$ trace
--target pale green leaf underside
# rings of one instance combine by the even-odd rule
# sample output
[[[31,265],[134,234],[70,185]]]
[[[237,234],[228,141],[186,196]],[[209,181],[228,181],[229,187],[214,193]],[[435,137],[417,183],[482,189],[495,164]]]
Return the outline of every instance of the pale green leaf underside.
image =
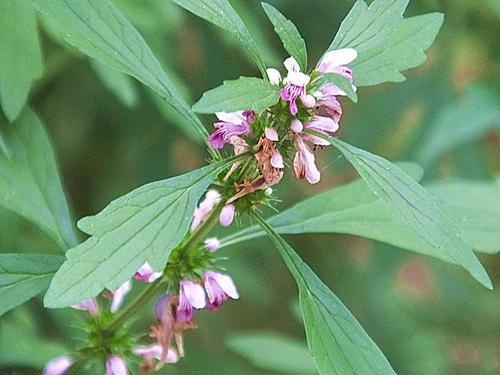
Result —
[[[265,64],[256,44],[247,28],[239,16],[227,0],[171,0],[175,3],[199,17],[208,21],[232,34],[245,47],[256,63],[263,76],[267,78]]]
[[[34,80],[38,79],[42,73],[42,56],[38,38],[35,14],[30,0],[1,0],[0,5],[0,100],[4,113],[11,122],[18,116],[27,100],[30,89]]]
[[[281,234],[322,233],[345,233],[364,237],[387,243],[406,249],[445,260],[439,249],[431,246],[420,238],[416,233],[406,226],[396,222],[381,200],[373,194],[363,180],[358,180],[347,185],[335,188],[300,202],[294,206],[268,219],[269,223]],[[495,253],[500,251],[500,188],[491,183],[469,182],[459,182],[434,184],[426,188],[442,201],[442,209],[460,230],[461,236],[473,249],[487,253]],[[252,226],[236,233],[222,240],[223,247],[265,235],[257,226]],[[415,164],[399,165],[410,176],[418,180],[421,174]]]
[[[326,81],[335,85],[346,93],[347,96],[355,103],[357,103],[358,99],[357,93],[355,92],[353,87],[351,83],[347,78],[342,75],[333,73],[329,73],[321,75]]]
[[[357,59],[352,63],[354,84],[358,86],[369,86],[387,82],[402,82],[405,78],[400,72],[416,67],[427,60],[424,52],[433,42],[443,22],[443,15],[435,13],[411,18],[403,19],[403,14],[410,0],[374,0],[368,7],[364,0],[358,0],[342,23],[340,28],[334,40],[330,46],[329,51],[342,48],[355,48],[359,54]]]
[[[441,209],[438,201],[421,186],[394,164],[378,156],[357,148],[335,138],[322,136],[328,139],[346,158],[366,182],[375,195],[379,197],[397,222],[409,228],[425,242],[439,251],[441,259],[462,266],[475,278],[487,288],[492,288],[491,280],[483,267],[474,254],[471,247],[461,238],[458,229]]]
[[[174,85],[165,73],[160,64],[142,37],[124,16],[107,0],[94,1],[90,0],[33,0],[34,6],[56,26],[63,34],[65,40],[86,54],[111,68],[130,75],[134,77],[155,91],[197,131],[199,137],[205,141],[209,135],[198,118],[191,110]]]
[[[271,332],[254,332],[252,333],[245,333],[233,334],[226,342],[229,349],[247,359],[255,366],[263,370],[280,373],[303,375],[317,374],[316,365],[305,343],[290,337]]]
[[[252,109],[258,113],[277,103],[279,99],[279,87],[271,84],[269,82],[262,79],[251,77],[241,77],[237,80],[229,81],[224,81],[223,85],[204,93],[202,97],[193,107],[194,111],[200,113],[231,112]]]
[[[52,277],[65,258],[60,256],[31,254],[0,254],[0,316],[10,310],[27,301],[43,291],[47,288]]]
[[[301,36],[296,26],[281,13],[277,9],[266,3],[261,3],[269,19],[273,25],[275,31],[280,38],[286,51],[297,60],[302,71],[307,71],[307,51],[305,42]]]
[[[109,68],[96,60],[91,60],[90,63],[93,69],[105,87],[109,89],[123,105],[129,108],[132,108],[136,106],[138,102],[138,93],[135,84],[134,79],[127,75],[115,70]]]
[[[273,241],[298,285],[300,301],[309,348],[314,357],[320,374],[360,374],[395,374],[385,356],[367,334],[355,318],[334,294],[300,258],[294,250],[264,221],[258,221]]]
[[[79,229],[92,236],[76,247],[67,251],[66,255],[67,259],[56,274],[45,297],[45,305],[52,308],[65,307],[95,296],[105,288],[110,289],[116,288],[132,276],[137,269],[146,261],[156,270],[163,270],[171,251],[178,245],[188,231],[194,209],[201,196],[228,162],[221,162],[172,178],[147,184],[113,201],[97,215],[83,218],[78,223]]]
[[[40,121],[34,113],[26,108],[11,126],[0,126],[0,134],[4,142],[7,153],[0,153],[0,205],[22,216],[31,221],[39,227],[63,249],[76,245],[77,241],[73,230],[72,221],[59,177],[57,165],[50,142]]]
[[[468,89],[463,99],[446,107],[443,111],[439,113],[438,117],[427,126],[429,130],[417,153],[417,160],[425,166],[429,165],[435,161],[446,152],[478,140],[482,137],[489,131],[493,129],[500,129],[500,101],[494,96],[489,88],[480,86],[473,86]]]

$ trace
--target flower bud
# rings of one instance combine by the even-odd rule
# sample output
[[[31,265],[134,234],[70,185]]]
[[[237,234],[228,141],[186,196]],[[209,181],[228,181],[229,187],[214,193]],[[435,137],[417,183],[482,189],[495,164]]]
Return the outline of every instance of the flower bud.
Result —
[[[292,120],[290,128],[294,133],[298,133],[302,132],[303,128],[303,125],[301,121],[297,119],[293,119],[295,120]]]
[[[232,204],[227,204],[222,210],[219,217],[219,221],[222,226],[226,227],[230,226],[234,219],[235,213],[235,206]]]
[[[128,369],[125,360],[121,357],[117,355],[113,355],[107,359],[106,362],[106,375],[128,375]]]
[[[44,369],[42,373],[42,375],[61,375],[65,374],[67,370],[71,367],[73,361],[72,360],[69,356],[61,356],[55,358],[48,362]]]
[[[219,249],[221,245],[219,240],[218,239],[214,237],[215,238],[209,238],[205,240],[204,245],[206,250],[210,252],[214,252],[218,250]]]

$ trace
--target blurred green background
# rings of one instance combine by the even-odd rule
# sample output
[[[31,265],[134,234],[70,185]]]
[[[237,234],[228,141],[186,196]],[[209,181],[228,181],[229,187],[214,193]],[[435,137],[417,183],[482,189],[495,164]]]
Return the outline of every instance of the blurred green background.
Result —
[[[500,4],[498,0],[412,0],[406,16],[435,11],[445,12],[445,23],[425,65],[407,73],[408,80],[401,84],[389,84],[361,90],[357,106],[345,100],[341,136],[347,141],[393,160],[417,161],[425,166],[424,182],[461,178],[493,181],[500,176],[500,121],[481,122],[480,115],[488,111],[498,111],[500,84]],[[301,255],[353,313],[400,374],[500,374],[500,256],[480,255],[497,289],[489,292],[458,268],[384,244],[347,235],[305,235],[287,237]],[[180,129],[175,114],[139,83],[120,77],[61,43],[49,24],[40,19],[39,26],[44,56],[44,74],[31,91],[30,104],[41,117],[52,140],[75,219],[94,214],[104,207],[109,201],[145,183],[181,173],[203,165],[208,156],[203,147]],[[240,301],[226,303],[219,313],[197,313],[198,330],[186,333],[186,358],[160,372],[167,374],[315,374],[315,367],[307,351],[298,305],[296,286],[270,241],[261,239],[222,250],[229,259],[225,266],[240,290]],[[206,90],[241,75],[258,75],[257,69],[232,37],[165,0],[117,0],[113,1],[137,28],[191,104]],[[43,310],[40,297],[0,318],[0,374],[35,374],[47,360],[70,350],[80,341],[82,313],[71,310]],[[350,0],[273,0],[268,1],[295,22],[307,43],[311,66],[320,58],[354,1]],[[323,181],[313,186],[288,177],[275,190],[282,201],[276,206],[280,210],[308,196],[356,178],[354,170],[333,150],[327,149],[318,153]],[[30,223],[0,208],[0,249],[4,252],[57,252],[57,247]],[[268,65],[280,68],[285,54],[257,0],[231,0],[264,51]],[[152,319],[151,306],[146,306],[134,326],[145,333]],[[454,142],[453,147],[432,148],[428,142],[435,137]],[[209,128],[214,118],[206,116],[203,120]]]

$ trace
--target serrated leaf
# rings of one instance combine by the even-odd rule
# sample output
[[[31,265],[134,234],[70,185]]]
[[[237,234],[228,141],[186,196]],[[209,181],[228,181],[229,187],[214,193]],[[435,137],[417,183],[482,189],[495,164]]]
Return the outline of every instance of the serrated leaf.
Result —
[[[384,355],[363,329],[357,320],[334,294],[301,259],[293,249],[264,221],[257,217],[258,222],[272,240],[297,283],[299,290],[299,296],[309,348],[314,357],[320,374],[396,374]]]
[[[171,0],[175,3],[199,17],[208,21],[232,34],[245,47],[256,63],[263,77],[267,77],[265,64],[256,44],[247,28],[239,16],[227,0]]]
[[[331,73],[321,75],[327,82],[334,84],[343,91],[345,92],[349,99],[350,99],[355,103],[357,103],[358,99],[357,93],[355,92],[353,87],[350,81],[345,77],[343,75]]]
[[[227,341],[227,347],[232,351],[239,354],[248,360],[255,366],[263,370],[280,373],[304,375],[309,374],[317,374],[316,366],[313,358],[309,352],[306,344],[296,339],[272,332],[255,332],[251,333],[246,333],[232,334]]]
[[[469,245],[461,238],[457,228],[439,207],[439,202],[420,185],[412,179],[398,167],[381,157],[355,147],[335,138],[322,136],[338,149],[354,167],[360,175],[366,182],[375,195],[379,196],[397,222],[410,228],[423,240],[434,248],[439,249],[443,260],[462,266],[475,278],[487,288],[492,289],[491,280]]]
[[[130,76],[109,68],[96,60],[91,60],[90,63],[93,69],[105,87],[109,89],[123,105],[129,108],[132,108],[136,106],[138,102],[138,95],[134,80]]]
[[[429,130],[417,152],[417,160],[425,166],[429,165],[434,162],[445,153],[456,148],[476,141],[485,135],[485,133],[493,129],[500,129],[500,101],[492,93],[488,88],[480,86],[473,86],[468,89],[463,99],[449,105],[442,110],[437,116],[438,117],[427,126]]]
[[[370,86],[386,82],[403,82],[406,78],[401,72],[418,66],[424,63],[427,59],[425,52],[433,43],[442,25],[444,18],[443,14],[437,13],[433,13],[402,20],[395,29],[393,35],[386,41],[364,52],[360,52],[358,57],[352,64],[354,83],[359,86]]]
[[[263,7],[276,32],[280,38],[286,51],[297,60],[302,71],[307,71],[307,51],[305,42],[301,36],[296,26],[281,13],[277,9],[266,3],[262,3],[262,7]]]
[[[61,184],[56,161],[50,142],[38,117],[30,109],[25,109],[14,123],[10,126],[0,126],[0,132],[5,142],[7,153],[0,153],[0,205],[22,216],[31,221],[39,227],[63,249],[76,245],[77,241],[73,230],[72,221]]]
[[[107,0],[94,1],[90,0],[33,0],[34,7],[45,16],[63,33],[64,39],[84,53],[92,57],[111,68],[134,77],[155,91],[196,130],[200,139],[207,142],[208,133],[198,118],[192,111],[161,67],[158,61],[142,37],[124,16]]]
[[[307,199],[268,219],[269,224],[280,234],[322,233],[342,233],[360,236],[376,240],[446,261],[448,257],[442,254],[440,249],[429,245],[410,228],[395,221],[380,198],[374,195],[363,180],[358,180],[348,184],[332,189]],[[495,253],[500,251],[500,204],[500,188],[491,183],[469,182],[456,182],[452,183],[439,183],[426,186],[430,193],[442,200],[442,209],[459,229],[461,237],[474,249],[486,253]],[[230,235],[221,241],[223,247],[262,236],[264,232],[255,225]],[[399,166],[411,177],[417,180],[422,176],[422,170],[416,164],[400,164]]]
[[[354,48],[358,53],[358,58],[350,65],[353,69],[353,77],[355,86],[368,86],[386,82],[402,82],[405,78],[400,72],[417,66],[423,63],[426,59],[424,52],[432,44],[442,24],[443,16],[436,13],[407,19],[403,19],[403,14],[410,0],[374,0],[368,7],[364,0],[358,0],[343,22],[337,34],[328,51],[344,48]]]
[[[204,93],[202,97],[193,107],[194,111],[200,113],[231,112],[252,109],[258,113],[277,103],[279,99],[279,87],[274,85],[262,79],[251,77],[241,77],[237,80],[229,81],[224,81],[223,85]]]
[[[38,38],[35,14],[30,0],[1,0],[0,6],[0,99],[4,113],[10,121],[14,121],[26,103],[32,83],[42,75],[42,56]]]
[[[32,254],[0,254],[0,316],[12,309],[22,304],[43,291],[48,287],[51,279],[65,258],[60,256]]]
[[[105,288],[114,289],[130,278],[139,267],[146,261],[155,269],[162,270],[166,264],[171,251],[178,245],[188,231],[195,205],[217,175],[229,163],[225,161],[202,168],[180,176],[147,184],[113,201],[97,215],[83,218],[78,223],[79,228],[92,237],[66,253],[67,259],[56,274],[44,299],[46,307],[55,308],[68,306],[95,296]]]

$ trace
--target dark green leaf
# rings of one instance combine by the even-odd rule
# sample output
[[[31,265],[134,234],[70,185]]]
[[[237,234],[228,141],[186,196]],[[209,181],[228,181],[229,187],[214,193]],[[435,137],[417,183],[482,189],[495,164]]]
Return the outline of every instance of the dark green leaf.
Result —
[[[111,68],[133,76],[156,92],[196,130],[200,138],[207,142],[208,133],[198,118],[192,111],[165,73],[154,55],[141,36],[123,15],[107,0],[94,1],[90,0],[33,0],[34,6],[56,26],[60,29],[66,41],[83,52]]]
[[[339,150],[354,167],[366,182],[375,195],[380,198],[396,221],[414,231],[421,239],[440,252],[441,259],[463,267],[484,286],[491,289],[492,285],[488,275],[468,244],[462,239],[457,228],[440,208],[438,201],[421,186],[394,164],[378,156],[357,148],[335,138],[318,135],[328,140]]]
[[[258,49],[250,33],[241,19],[227,0],[171,0],[175,3],[199,17],[204,19],[229,32],[243,44],[256,63],[263,77],[267,77],[265,65]]]
[[[0,5],[0,99],[3,110],[9,120],[12,121],[18,116],[26,102],[32,83],[42,75],[42,57],[38,37],[35,14],[30,0],[1,0]]]
[[[180,176],[147,184],[113,201],[97,215],[83,218],[78,223],[79,229],[92,236],[81,244],[66,253],[67,259],[56,274],[45,297],[45,305],[52,308],[65,307],[95,296],[105,288],[110,289],[116,288],[132,276],[137,269],[146,261],[155,269],[162,270],[166,264],[171,251],[178,245],[188,231],[194,209],[201,196],[228,162],[227,161],[201,168]]]
[[[320,374],[396,374],[384,355],[363,329],[356,319],[333,293],[300,258],[294,250],[264,221],[260,217],[254,216],[258,222],[272,240],[277,248],[298,285],[300,301],[309,348],[315,359]]]
[[[357,93],[354,90],[353,86],[349,80],[345,77],[343,75],[331,73],[327,73],[322,76],[327,82],[335,84],[338,87],[345,92],[348,97],[355,103],[357,103],[358,99]]]
[[[313,358],[304,342],[272,332],[257,332],[253,333],[241,333],[231,335],[227,342],[227,347],[231,350],[239,354],[247,359],[255,366],[261,369],[272,372],[303,375],[310,374],[317,374],[316,366]]]
[[[72,221],[63,190],[61,186],[58,170],[52,148],[39,118],[31,111],[26,108],[11,126],[0,128],[8,153],[0,154],[0,205],[15,212],[36,224],[45,232],[63,249],[76,245],[77,241],[73,230]]]
[[[60,256],[32,254],[0,254],[0,316],[12,309],[25,302],[45,290],[48,286],[52,277],[62,263],[64,258]]]
[[[224,81],[223,85],[204,93],[202,97],[193,107],[194,111],[200,113],[231,112],[252,109],[258,113],[277,103],[279,99],[279,87],[271,84],[269,82],[262,79],[251,77],[241,77],[237,80],[231,81]]]
[[[273,25],[275,30],[282,42],[284,47],[289,54],[296,59],[302,71],[307,71],[307,51],[305,42],[301,36],[296,26],[275,8],[266,3],[261,3],[269,19]]]

